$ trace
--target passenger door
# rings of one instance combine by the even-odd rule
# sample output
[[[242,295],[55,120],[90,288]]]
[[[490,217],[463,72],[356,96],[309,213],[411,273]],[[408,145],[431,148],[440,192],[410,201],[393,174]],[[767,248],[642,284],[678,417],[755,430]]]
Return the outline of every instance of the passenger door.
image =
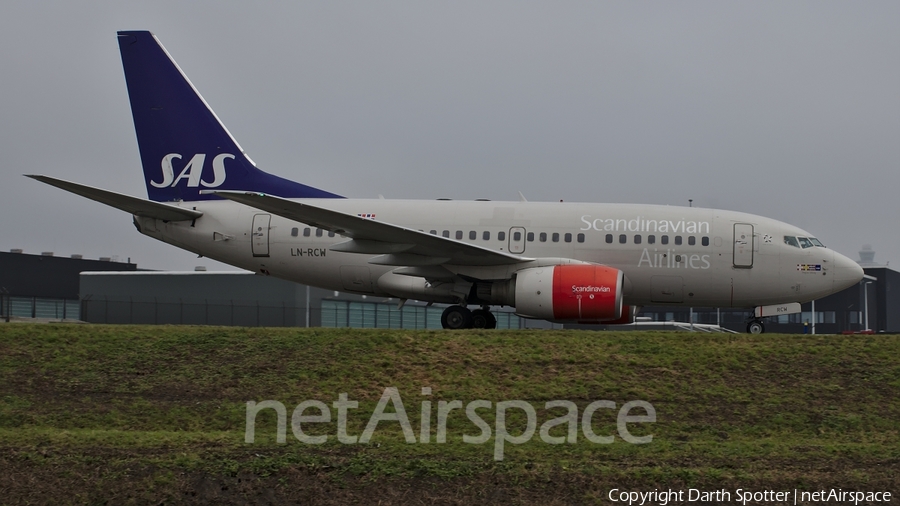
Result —
[[[267,214],[254,214],[252,222],[252,253],[254,257],[269,257],[269,231],[271,215]]]
[[[733,266],[737,268],[752,268],[753,264],[754,246],[753,225],[749,224],[735,223],[734,229]]]

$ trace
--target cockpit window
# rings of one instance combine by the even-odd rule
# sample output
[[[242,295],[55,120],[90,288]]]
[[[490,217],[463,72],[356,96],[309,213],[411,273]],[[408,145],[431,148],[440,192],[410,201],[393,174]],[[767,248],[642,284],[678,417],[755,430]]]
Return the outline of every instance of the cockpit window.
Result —
[[[788,236],[784,236],[784,244],[795,247],[804,249],[814,247],[825,247],[818,239],[810,237],[811,238],[802,237]]]

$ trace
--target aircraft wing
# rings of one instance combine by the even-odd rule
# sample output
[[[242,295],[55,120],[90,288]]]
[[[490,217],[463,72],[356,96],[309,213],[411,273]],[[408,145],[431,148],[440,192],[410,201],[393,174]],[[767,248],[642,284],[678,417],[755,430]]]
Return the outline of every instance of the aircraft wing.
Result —
[[[102,203],[127,212],[134,215],[169,221],[180,221],[193,220],[201,216],[202,212],[178,207],[135,197],[42,175],[27,175],[25,176]]]
[[[335,251],[380,255],[369,261],[373,264],[407,266],[428,266],[444,264],[463,265],[507,265],[528,262],[534,259],[510,254],[396,225],[344,213],[257,192],[221,191],[210,191],[217,195],[288,219],[331,231],[352,239],[335,245],[330,248]]]

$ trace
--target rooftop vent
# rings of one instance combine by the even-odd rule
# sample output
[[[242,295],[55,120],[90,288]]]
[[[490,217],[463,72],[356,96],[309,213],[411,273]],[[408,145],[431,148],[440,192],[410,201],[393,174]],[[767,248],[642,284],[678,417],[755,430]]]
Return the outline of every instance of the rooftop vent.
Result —
[[[10,253],[18,254],[22,254],[23,252],[23,250],[21,249],[12,249],[11,248]]]
[[[101,257],[100,256],[99,261],[104,262],[110,262],[111,260],[111,258],[109,257]]]
[[[50,257],[54,256],[54,253],[52,252],[43,252],[42,251],[41,256],[45,256]]]
[[[79,254],[72,254],[70,258],[75,259],[83,259],[83,255]]]
[[[205,266],[196,266],[194,269],[194,271],[200,272],[204,272],[208,270],[207,269]]]

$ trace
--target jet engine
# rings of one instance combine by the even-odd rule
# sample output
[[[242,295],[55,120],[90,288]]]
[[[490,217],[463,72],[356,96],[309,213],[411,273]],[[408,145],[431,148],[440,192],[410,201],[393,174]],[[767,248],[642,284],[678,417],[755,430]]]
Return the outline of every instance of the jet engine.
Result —
[[[579,264],[531,268],[518,271],[515,284],[515,301],[516,313],[522,316],[542,319],[593,322],[617,320],[623,319],[623,299],[624,275],[622,271],[608,266],[588,264]]]

